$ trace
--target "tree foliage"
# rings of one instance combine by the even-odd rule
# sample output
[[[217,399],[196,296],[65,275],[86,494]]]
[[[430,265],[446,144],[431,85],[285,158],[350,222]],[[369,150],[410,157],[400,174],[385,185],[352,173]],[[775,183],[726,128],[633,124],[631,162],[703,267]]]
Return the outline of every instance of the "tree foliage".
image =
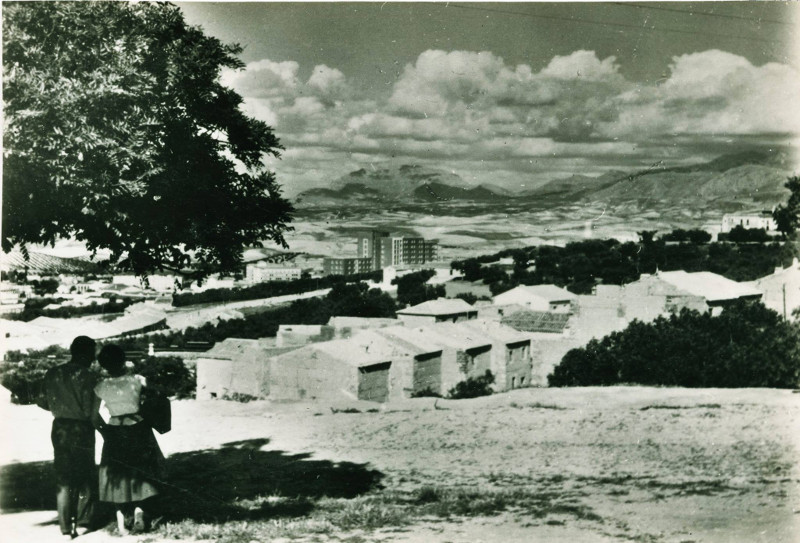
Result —
[[[180,9],[171,4],[144,2],[22,2],[5,4],[3,18],[4,169],[3,178],[3,250],[7,252],[17,244],[48,243],[70,236],[85,242],[89,250],[109,249],[112,260],[142,275],[159,269],[183,269],[191,265],[198,277],[214,271],[234,271],[240,263],[243,245],[268,240],[285,245],[283,235],[291,218],[292,207],[281,195],[278,183],[262,162],[265,155],[278,156],[281,147],[270,127],[241,113],[242,97],[219,83],[221,68],[242,69],[238,46],[227,46],[184,22]]]
[[[793,237],[798,229],[800,229],[800,176],[793,176],[788,178],[784,186],[789,189],[790,193],[787,203],[777,206],[773,212],[773,217],[776,222],[778,230],[786,237]]]
[[[639,233],[646,242],[620,242],[616,240],[590,240],[568,243],[565,247],[541,246],[505,250],[491,255],[485,255],[451,263],[454,269],[470,272],[470,280],[493,278],[489,286],[494,295],[520,285],[556,284],[579,294],[589,293],[598,282],[620,285],[637,280],[641,273],[653,273],[657,271],[683,270],[688,272],[709,271],[737,281],[751,281],[772,273],[776,267],[788,265],[797,254],[797,247],[790,243],[764,243],[750,244],[706,243],[699,234],[685,243],[666,243],[664,239],[656,239],[654,230]],[[481,264],[510,256],[514,257],[515,265],[511,276],[498,280],[499,276]]]
[[[712,387],[762,387],[795,388],[800,382],[800,328],[795,324],[784,321],[778,314],[759,303],[740,303],[723,311],[718,317],[687,310],[669,317],[660,317],[651,323],[633,322],[625,330],[613,333],[600,340],[592,340],[584,347],[569,351],[548,378],[550,386],[586,386],[631,383],[655,386]]]
[[[719,241],[728,241],[734,243],[764,243],[769,242],[771,238],[765,229],[761,228],[746,228],[741,225],[736,225],[730,232],[724,233],[720,233],[718,237]]]
[[[320,278],[312,278],[307,275],[299,279],[287,281],[273,281],[260,283],[247,287],[210,289],[196,293],[186,292],[173,295],[173,306],[182,307],[197,304],[216,303],[248,300],[295,294],[328,288],[338,283],[366,280],[380,281],[382,277],[382,270],[344,276],[338,275],[331,275]]]
[[[700,229],[693,229],[687,230],[678,228],[669,233],[660,236],[659,239],[666,242],[691,243],[697,244],[708,243],[712,238],[711,234],[704,230]]]
[[[399,306],[404,307],[417,305],[426,301],[445,296],[445,289],[443,285],[429,285],[425,283],[436,274],[433,270],[421,270],[423,271],[409,273],[394,279],[392,283],[397,285],[397,302]]]

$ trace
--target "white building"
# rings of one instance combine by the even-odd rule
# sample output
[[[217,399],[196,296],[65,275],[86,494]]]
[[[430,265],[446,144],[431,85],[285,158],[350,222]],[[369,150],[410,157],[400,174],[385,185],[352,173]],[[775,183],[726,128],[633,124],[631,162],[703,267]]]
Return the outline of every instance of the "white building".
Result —
[[[258,261],[260,262],[246,265],[246,281],[251,284],[270,281],[287,281],[300,279],[302,271],[299,267],[287,266],[280,264],[269,263],[265,261]]]
[[[745,284],[763,292],[763,302],[765,306],[777,312],[786,318],[794,320],[793,312],[800,307],[800,265],[796,257],[788,268],[776,268],[775,273]]]
[[[738,225],[746,229],[763,229],[768,232],[773,232],[777,230],[777,225],[770,211],[763,211],[761,212],[754,212],[743,214],[725,214],[722,218],[722,223],[721,232],[725,233],[729,232]]]
[[[577,299],[576,295],[563,288],[552,285],[520,285],[493,298],[493,305],[517,305],[529,310],[534,311],[570,312],[573,304]]]

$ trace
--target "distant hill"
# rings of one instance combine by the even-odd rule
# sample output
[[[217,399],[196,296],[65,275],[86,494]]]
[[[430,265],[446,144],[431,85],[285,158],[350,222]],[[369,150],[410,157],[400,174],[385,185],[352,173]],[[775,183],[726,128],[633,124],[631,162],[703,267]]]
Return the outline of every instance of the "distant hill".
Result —
[[[401,202],[405,201],[428,202],[443,202],[459,200],[476,201],[504,201],[511,193],[502,189],[470,185],[455,173],[419,165],[402,165],[394,168],[365,168],[354,171],[334,181],[329,188],[316,188],[302,192],[297,198],[298,203],[309,205],[323,205],[336,203],[361,204],[372,202]]]
[[[470,185],[455,173],[419,165],[402,165],[398,167],[365,168],[354,171],[334,181],[329,188],[318,188],[302,192],[297,199],[297,204],[310,206],[345,205],[368,205],[377,203],[408,204],[471,202],[478,204],[498,204],[509,203],[548,206],[585,202],[603,202],[612,205],[631,203],[653,207],[661,205],[682,205],[688,208],[704,207],[715,202],[744,206],[769,206],[785,201],[788,191],[783,186],[787,177],[788,156],[757,151],[748,151],[721,156],[708,162],[676,167],[655,166],[647,169],[633,172],[611,171],[597,177],[578,175],[551,181],[531,191],[515,193],[494,185]]]
[[[436,182],[422,184],[414,190],[413,196],[420,200],[432,202],[438,202],[460,200],[501,202],[509,200],[510,196],[506,194],[500,194],[485,186],[467,187],[462,187]]]

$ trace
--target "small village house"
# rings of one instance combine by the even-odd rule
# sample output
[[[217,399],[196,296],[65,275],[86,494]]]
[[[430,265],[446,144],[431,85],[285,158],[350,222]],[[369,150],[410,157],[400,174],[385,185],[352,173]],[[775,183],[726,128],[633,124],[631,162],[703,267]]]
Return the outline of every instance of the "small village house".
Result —
[[[527,335],[499,323],[491,321],[470,321],[459,325],[461,328],[473,330],[476,334],[485,335],[492,343],[491,355],[492,359],[492,371],[495,376],[495,390],[501,391],[530,386],[531,382],[532,361],[531,354],[531,340]]]
[[[380,328],[376,332],[391,341],[406,347],[413,355],[410,382],[406,384],[410,396],[428,391],[443,395],[459,380],[455,350],[449,350],[444,344],[437,342],[421,328],[410,328],[402,326]]]
[[[793,315],[794,311],[800,308],[800,265],[795,257],[791,264],[785,268],[776,268],[774,273],[751,282],[745,284],[763,293],[763,304],[788,319],[796,319]]]
[[[436,300],[430,300],[414,306],[399,310],[396,313],[399,319],[408,326],[417,326],[442,322],[459,322],[477,318],[478,310],[464,300],[456,299],[437,298]]]
[[[270,397],[277,400],[364,400],[378,402],[388,401],[390,396],[402,397],[403,393],[401,384],[404,380],[402,366],[410,366],[411,352],[391,344],[384,339],[366,332],[352,338],[315,343],[275,357],[272,361],[270,383]],[[394,364],[394,371],[389,372]]]
[[[623,288],[624,296],[627,300],[652,296],[664,297],[664,312],[674,313],[685,307],[702,311],[711,310],[716,315],[726,306],[741,300],[760,300],[763,295],[761,291],[747,284],[734,281],[710,272],[667,271],[651,275],[643,274],[638,281],[628,284]],[[628,302],[625,307],[631,307]]]
[[[270,394],[270,366],[272,357],[288,352],[294,348],[276,348],[270,339],[249,339],[227,338],[196,358],[196,397],[200,400],[221,399],[244,395],[257,398],[264,398]]]
[[[768,232],[777,232],[777,224],[772,216],[772,212],[768,210],[746,213],[726,214],[723,215],[721,223],[721,232],[725,233],[729,232],[738,226],[747,229],[762,229]]]
[[[547,311],[568,313],[573,310],[573,305],[577,299],[576,295],[563,288],[552,285],[521,285],[493,297],[493,304],[498,306],[511,305],[520,305],[532,311]]]

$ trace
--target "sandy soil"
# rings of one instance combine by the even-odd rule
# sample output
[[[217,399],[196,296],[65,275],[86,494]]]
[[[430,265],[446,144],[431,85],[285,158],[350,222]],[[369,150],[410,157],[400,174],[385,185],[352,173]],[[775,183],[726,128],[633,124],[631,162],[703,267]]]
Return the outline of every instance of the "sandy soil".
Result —
[[[365,412],[376,404],[290,404],[175,401],[174,430],[158,438],[166,454],[177,459],[188,452],[218,449],[225,443],[240,442],[281,459],[282,470],[291,465],[294,478],[324,466],[331,470],[345,464],[359,470],[377,470],[386,489],[410,490],[428,485],[477,489],[521,489],[551,494],[589,515],[555,514],[536,519],[514,509],[494,517],[425,521],[406,528],[346,535],[359,541],[436,542],[608,541],[677,542],[800,542],[800,395],[784,390],[700,390],[612,387],[576,389],[529,389],[467,401],[422,399],[382,406],[379,412]],[[6,471],[50,459],[48,414],[35,407],[0,406],[3,433],[0,463]],[[58,541],[53,512],[27,509],[0,515],[0,535],[3,541]],[[80,538],[85,541],[124,541],[102,532]],[[258,488],[265,496],[281,488]],[[362,413],[343,413],[345,407],[360,409]]]

